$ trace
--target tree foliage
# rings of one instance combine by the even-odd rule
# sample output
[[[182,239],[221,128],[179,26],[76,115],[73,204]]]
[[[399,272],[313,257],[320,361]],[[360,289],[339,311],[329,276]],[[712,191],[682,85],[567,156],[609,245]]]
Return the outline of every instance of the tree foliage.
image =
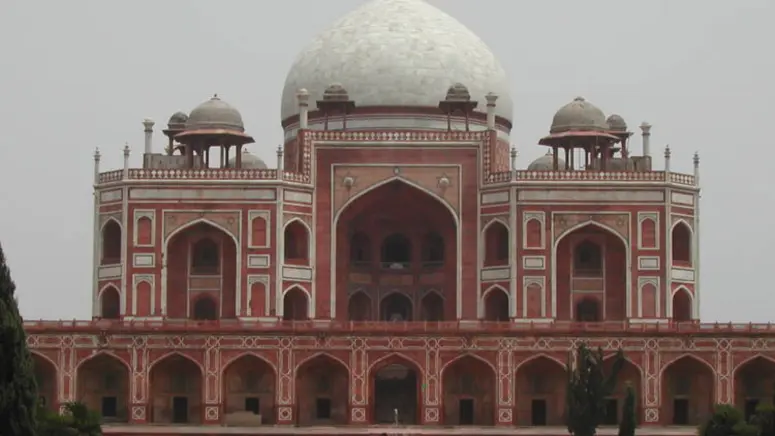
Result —
[[[699,436],[758,436],[760,430],[756,425],[746,422],[743,413],[732,405],[726,404],[719,404],[714,407],[713,413],[709,419],[700,427]]]
[[[34,375],[32,358],[26,344],[26,336],[15,296],[15,285],[11,277],[1,245],[0,248],[0,435],[7,436],[36,436],[35,428],[37,405],[37,387]]]
[[[626,389],[626,394],[623,406],[622,415],[619,427],[618,436],[634,436],[637,427],[636,406],[636,394],[634,389],[631,384],[628,383]]]
[[[618,375],[624,364],[624,356],[623,351],[619,350],[614,358],[613,365],[610,373],[606,374],[604,368],[604,352],[599,348],[595,351],[590,350],[583,342],[577,349],[576,359],[569,358],[568,371],[568,382],[566,392],[566,422],[568,431],[575,436],[595,436],[597,428],[605,417],[605,399],[611,395],[615,387]]]
[[[757,427],[759,432],[758,436],[775,436],[775,408],[772,404],[764,403],[757,406],[755,413],[750,419],[751,423]]]
[[[75,402],[65,403],[65,413],[61,414],[51,412],[41,409],[39,413],[40,417],[38,423],[38,436],[102,436],[100,416],[93,411],[89,410],[83,403]]]

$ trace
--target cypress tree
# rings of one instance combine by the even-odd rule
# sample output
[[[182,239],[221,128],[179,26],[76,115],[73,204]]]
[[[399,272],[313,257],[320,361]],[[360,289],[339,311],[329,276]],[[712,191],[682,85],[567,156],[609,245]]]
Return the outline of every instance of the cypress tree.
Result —
[[[33,370],[33,361],[26,343],[26,336],[15,296],[15,285],[11,278],[9,269],[1,246],[0,247],[0,436],[36,436],[37,387]]]
[[[635,392],[631,384],[628,383],[626,389],[626,394],[623,405],[622,416],[619,427],[618,436],[634,436],[637,427],[636,408],[636,403]]]
[[[605,417],[605,400],[614,390],[617,377],[624,364],[624,357],[622,349],[618,351],[610,374],[605,374],[602,348],[593,352],[583,343],[578,347],[575,368],[569,358],[568,367],[568,381],[566,391],[566,422],[568,431],[575,436],[595,436],[597,428]]]

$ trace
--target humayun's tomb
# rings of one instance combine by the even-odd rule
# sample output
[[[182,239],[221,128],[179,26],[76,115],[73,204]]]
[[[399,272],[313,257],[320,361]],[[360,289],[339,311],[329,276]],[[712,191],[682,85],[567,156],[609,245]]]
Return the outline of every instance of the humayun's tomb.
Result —
[[[421,0],[371,0],[316,37],[297,58],[286,78],[280,109],[285,138],[271,166],[244,148],[253,141],[238,110],[216,95],[190,111],[173,113],[164,130],[165,145],[154,145],[154,122],[146,119],[143,168],[129,168],[129,147],[125,147],[123,168],[101,173],[99,151],[94,158],[93,320],[25,322],[41,392],[48,408],[79,400],[102,414],[108,434],[452,434],[562,434],[568,354],[581,340],[612,353],[623,347],[627,360],[615,394],[607,403],[609,424],[615,424],[627,382],[636,387],[641,432],[689,434],[716,402],[733,403],[748,411],[772,397],[775,378],[775,331],[768,326],[700,323],[700,211],[699,158],[695,154],[693,175],[671,172],[669,150],[659,150],[659,171],[650,148],[650,124],[633,128],[579,96],[548,116],[546,136],[536,140],[548,152],[524,169],[516,168],[517,150],[510,147],[513,109],[506,73],[486,45],[459,22]]]

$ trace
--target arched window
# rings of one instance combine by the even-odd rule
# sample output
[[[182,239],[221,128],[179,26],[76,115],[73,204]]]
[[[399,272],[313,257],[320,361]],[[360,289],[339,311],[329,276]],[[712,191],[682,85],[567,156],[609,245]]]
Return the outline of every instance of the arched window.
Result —
[[[217,306],[215,302],[212,298],[208,297],[201,297],[194,302],[193,313],[192,318],[196,320],[215,320],[218,318],[217,311]]]
[[[394,269],[399,269],[408,268],[411,261],[411,244],[408,238],[401,234],[394,234],[389,236],[383,241],[381,249],[381,261],[384,267]]]
[[[600,310],[598,302],[592,299],[587,298],[579,302],[576,306],[576,311],[575,315],[576,321],[581,322],[597,322],[601,321]]]
[[[191,262],[192,272],[195,274],[217,274],[219,271],[220,263],[218,246],[211,238],[203,238],[193,244]]]
[[[361,232],[356,232],[350,239],[350,261],[355,264],[368,264],[371,260],[371,247],[370,238],[365,234]]]
[[[498,221],[494,221],[488,226],[485,232],[485,266],[504,265],[508,263],[509,259],[509,231],[505,225]]]
[[[574,250],[573,260],[574,270],[574,274],[578,276],[588,276],[597,277],[602,275],[603,264],[601,247],[597,244],[588,240],[585,240],[577,245]]]
[[[104,226],[102,230],[102,249],[101,264],[105,265],[112,264],[117,264],[121,262],[122,231],[120,225],[114,220],[110,219]]]
[[[684,222],[680,222],[672,229],[672,259],[675,264],[691,265],[692,259],[692,237],[690,228]]]
[[[444,256],[445,246],[443,238],[438,234],[434,232],[431,232],[426,235],[423,241],[423,266],[430,267],[439,266],[443,264],[444,260]]]

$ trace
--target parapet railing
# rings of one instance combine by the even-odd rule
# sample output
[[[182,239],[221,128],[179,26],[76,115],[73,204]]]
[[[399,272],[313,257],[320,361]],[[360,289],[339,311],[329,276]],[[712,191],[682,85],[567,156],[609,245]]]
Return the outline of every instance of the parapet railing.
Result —
[[[670,183],[689,186],[695,186],[695,177],[692,175],[661,171],[541,171],[516,170],[489,174],[486,184],[506,183],[514,181],[541,182],[557,181],[564,182],[653,182]]]
[[[300,173],[288,171],[280,171],[281,178],[278,178],[278,170],[274,169],[217,169],[210,168],[206,169],[128,169],[127,180],[252,180],[282,180],[301,183],[309,183],[308,178]],[[115,170],[107,172],[100,173],[98,180],[99,184],[116,182],[124,180],[124,170]]]
[[[461,334],[500,335],[607,334],[637,333],[642,334],[704,334],[709,335],[732,334],[746,335],[755,334],[775,334],[775,325],[768,323],[735,323],[665,322],[640,322],[626,321],[583,323],[562,321],[546,322],[451,321],[447,322],[357,322],[324,320],[296,321],[225,320],[211,321],[181,320],[116,320],[99,319],[95,320],[52,320],[24,321],[24,328],[29,333],[100,332],[124,333],[161,332],[180,333],[221,333],[238,332],[304,334],[344,334],[348,333],[377,334],[385,333],[400,334]]]

